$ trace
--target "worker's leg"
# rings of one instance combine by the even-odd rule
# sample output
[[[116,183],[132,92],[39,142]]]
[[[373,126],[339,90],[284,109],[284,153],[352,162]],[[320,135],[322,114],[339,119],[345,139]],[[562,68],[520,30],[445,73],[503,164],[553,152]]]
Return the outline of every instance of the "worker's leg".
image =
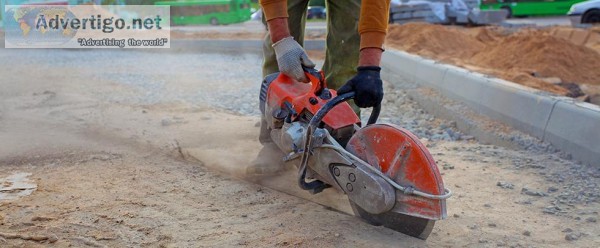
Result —
[[[329,87],[336,89],[340,87],[356,74],[356,68],[358,64],[360,40],[360,36],[358,33],[358,23],[360,12],[360,0],[326,0],[327,16],[327,48],[325,61],[323,69],[326,74],[326,80]]]
[[[306,15],[308,3],[309,0],[287,0],[288,6],[288,16],[289,14],[288,22],[290,33],[299,44],[303,46],[304,36],[304,31],[306,19]],[[263,53],[264,57],[263,64],[263,78],[267,75],[274,73],[279,71],[276,59],[276,55],[272,47],[271,37],[268,32],[264,39],[263,48]]]

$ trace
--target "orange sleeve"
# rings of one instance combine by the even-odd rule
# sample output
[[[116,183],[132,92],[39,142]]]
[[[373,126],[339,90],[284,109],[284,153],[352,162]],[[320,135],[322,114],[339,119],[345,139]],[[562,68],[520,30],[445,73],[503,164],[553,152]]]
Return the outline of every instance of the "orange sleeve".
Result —
[[[263,10],[263,13],[267,21],[277,18],[288,17],[287,6],[287,0],[259,0],[259,2]]]
[[[362,0],[361,7],[358,29],[359,33],[361,36],[360,49],[373,47],[376,48],[383,48],[389,20],[390,0]]]

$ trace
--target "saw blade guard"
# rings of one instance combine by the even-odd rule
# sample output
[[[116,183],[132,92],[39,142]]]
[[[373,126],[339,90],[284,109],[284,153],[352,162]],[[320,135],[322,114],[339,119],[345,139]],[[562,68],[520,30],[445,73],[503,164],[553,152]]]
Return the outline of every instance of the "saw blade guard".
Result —
[[[443,195],[447,193],[437,166],[432,156],[416,136],[407,130],[391,124],[373,124],[358,130],[351,138],[346,147],[348,151],[383,173],[398,184],[406,188],[405,192],[396,190],[396,204],[392,211],[412,216],[434,220],[446,219],[446,204],[445,199],[436,199],[418,196],[409,192],[413,190],[433,195]]]

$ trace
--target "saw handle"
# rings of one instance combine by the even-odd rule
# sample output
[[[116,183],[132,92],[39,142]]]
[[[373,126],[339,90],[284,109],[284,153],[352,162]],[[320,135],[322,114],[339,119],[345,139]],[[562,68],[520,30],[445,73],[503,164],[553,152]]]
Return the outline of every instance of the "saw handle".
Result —
[[[329,101],[320,109],[317,112],[311,120],[309,126],[314,125],[315,129],[327,113],[337,105],[341,103],[354,98],[356,92],[349,92],[344,94],[335,97]],[[367,125],[375,124],[380,114],[381,107],[380,103],[374,106],[370,116],[368,120]]]
[[[373,107],[372,110],[372,111],[368,120],[367,125],[375,124],[378,119],[379,115],[380,115],[381,107],[381,103],[379,103]],[[353,92],[352,92],[353,94],[355,93]]]
[[[320,96],[324,89],[328,89],[325,81],[323,72],[313,68],[309,67],[302,66],[303,69],[306,77],[308,78],[310,83],[312,83],[311,92],[315,93],[315,95]]]

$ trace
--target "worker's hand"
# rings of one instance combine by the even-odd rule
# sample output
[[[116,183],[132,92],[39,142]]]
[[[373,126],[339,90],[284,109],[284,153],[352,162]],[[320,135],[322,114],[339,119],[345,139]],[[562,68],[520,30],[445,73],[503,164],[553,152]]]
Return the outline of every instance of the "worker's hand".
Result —
[[[359,66],[357,69],[358,73],[337,91],[338,95],[350,92],[355,92],[354,101],[358,107],[363,108],[373,107],[381,103],[383,96],[383,92],[382,81],[380,77],[380,72],[381,68],[377,66]]]
[[[275,51],[279,69],[280,71],[290,77],[302,82],[308,82],[308,79],[305,75],[303,67],[314,68],[315,64],[311,61],[303,48],[291,36],[282,39],[273,44],[273,47]]]

